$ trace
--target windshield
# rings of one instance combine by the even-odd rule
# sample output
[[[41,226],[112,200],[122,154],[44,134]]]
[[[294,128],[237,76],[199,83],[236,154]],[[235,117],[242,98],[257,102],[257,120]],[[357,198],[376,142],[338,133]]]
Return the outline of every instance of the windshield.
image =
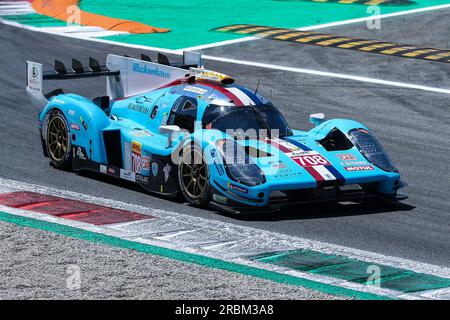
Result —
[[[203,128],[210,129],[216,129],[225,132],[228,130],[242,130],[246,131],[252,129],[257,131],[266,129],[271,130],[278,130],[281,137],[292,135],[292,132],[283,116],[270,102],[269,104],[253,106],[226,106],[210,105],[205,111],[202,122]]]

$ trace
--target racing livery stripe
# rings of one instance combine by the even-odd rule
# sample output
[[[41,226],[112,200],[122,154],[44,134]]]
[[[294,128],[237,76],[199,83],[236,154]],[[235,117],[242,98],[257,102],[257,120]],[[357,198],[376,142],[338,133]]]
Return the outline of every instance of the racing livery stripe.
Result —
[[[325,180],[324,177],[313,167],[302,167],[316,180],[318,188]],[[295,162],[301,166],[298,162],[294,160]]]
[[[319,186],[324,180],[329,181],[336,180],[340,186],[341,185],[345,184],[345,178],[333,165],[329,164],[322,166],[304,167],[317,181]],[[293,139],[288,138],[284,138],[284,140],[296,146],[304,151],[311,151],[313,150],[300,142]],[[321,179],[316,179],[319,175]],[[329,178],[334,176],[334,179]],[[296,161],[299,165],[301,164],[297,161]]]
[[[241,90],[239,88],[235,87],[228,87],[225,89],[231,92],[240,99],[243,104],[247,106],[250,105],[255,105],[255,102],[247,95]]]
[[[235,87],[242,91],[253,101],[255,105],[262,105],[263,103],[258,97],[257,95],[250,90],[246,88],[239,86],[237,86]]]
[[[298,147],[304,151],[312,151],[312,149],[301,143],[300,142],[293,139],[288,138],[284,138],[284,140]]]
[[[218,85],[209,81],[201,80],[197,81],[197,82],[208,87],[210,87],[220,92],[226,96],[229,100],[233,101],[236,106],[244,106],[244,104],[234,93],[230,91],[226,88],[220,85]]]
[[[345,183],[345,178],[334,166],[330,165],[326,166],[325,166],[328,171],[335,176],[340,185],[344,185]]]
[[[267,139],[269,140],[264,141],[275,147],[284,153],[291,153],[292,151],[292,150],[271,139]]]
[[[312,167],[327,181],[332,181],[336,180],[336,177],[328,170],[328,166],[324,165],[321,165],[317,166]]]

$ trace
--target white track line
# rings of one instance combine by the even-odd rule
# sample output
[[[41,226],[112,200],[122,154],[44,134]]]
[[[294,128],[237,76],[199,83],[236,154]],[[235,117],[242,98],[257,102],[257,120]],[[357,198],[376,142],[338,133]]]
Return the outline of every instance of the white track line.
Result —
[[[118,35],[129,34],[128,32],[114,31],[107,30],[103,28],[94,26],[86,26],[70,25],[59,27],[45,27],[39,28],[45,31],[54,34],[69,34],[74,37],[80,38],[91,37],[102,37]]]
[[[424,8],[415,9],[409,10],[386,14],[382,14],[377,16],[372,16],[347,20],[316,25],[305,27],[295,28],[295,30],[302,31],[316,30],[318,29],[334,27],[362,22],[374,20],[375,18],[382,19],[424,12],[437,10],[450,8],[450,4],[446,4],[444,5],[440,5]],[[182,51],[192,51],[205,49],[215,47],[238,43],[251,41],[261,39],[261,37],[250,36],[248,37],[231,40],[224,41],[180,49],[178,50]]]
[[[15,2],[0,2],[0,16],[17,15],[23,15],[30,14],[35,12],[30,3],[26,1],[17,1]]]
[[[333,254],[337,254],[364,261],[404,268],[421,273],[431,274],[447,278],[450,278],[450,268],[409,260],[342,246],[287,235],[229,223],[202,218],[180,213],[138,205],[130,204],[115,200],[96,197],[71,191],[23,182],[4,178],[0,178],[0,193],[10,192],[14,190],[20,190],[58,196],[70,199],[80,200],[105,206],[138,212],[144,214],[148,214],[161,219],[165,219],[179,223],[181,222],[195,226],[220,230],[224,232],[231,232],[241,235],[257,235],[269,242],[285,243],[291,245],[308,248],[312,250]]]
[[[407,89],[418,90],[444,94],[450,94],[450,89],[440,88],[393,81],[360,76],[344,74],[301,68],[290,67],[272,64],[241,60],[215,56],[203,55],[203,59],[209,60],[256,67],[290,72],[307,74],[311,75],[350,80],[361,82],[370,83]],[[70,38],[79,39],[117,46],[127,47],[135,49],[147,50],[176,55],[182,55],[182,51],[141,45],[122,43],[114,41],[96,38],[91,38],[86,36],[82,37],[77,34],[53,32],[50,30],[41,30],[41,28],[26,26],[0,18],[0,23],[9,25],[20,28],[43,33],[49,33]]]
[[[276,70],[320,76],[350,80],[396,87],[426,91],[438,93],[450,94],[450,89],[446,89],[406,83],[359,76],[322,71],[277,65],[257,62],[233,59],[229,58],[211,56],[203,55],[202,58],[209,60],[243,65]]]
[[[310,240],[233,224],[206,219],[144,206],[129,204],[109,199],[94,197],[69,191],[0,178],[0,193],[4,193],[16,191],[29,191],[58,196],[141,213],[151,215],[160,221],[164,220],[166,224],[175,226],[182,223],[192,231],[184,231],[176,227],[178,234],[189,232],[213,230],[221,235],[225,240],[227,236],[241,237],[243,242],[250,238],[259,245],[263,242],[266,247],[275,250],[281,246],[287,246],[298,249],[302,248],[328,254],[341,255],[375,264],[391,266],[443,277],[450,278],[450,269],[399,258],[385,256],[380,254]],[[19,209],[0,206],[0,211],[6,212],[17,215],[69,226],[113,236],[123,239],[207,256],[223,260],[256,267],[315,281],[334,285],[355,290],[405,299],[444,299],[449,297],[450,289],[441,289],[418,293],[406,294],[386,289],[354,283],[335,278],[308,273],[248,260],[245,255],[252,251],[252,245],[245,245],[245,253],[231,255],[209,250],[207,245],[185,244],[176,240],[158,239],[156,235],[144,237],[125,232],[120,226],[125,226],[125,231],[131,224],[145,224],[145,221],[113,225],[99,226]],[[148,221],[156,221],[152,219]]]

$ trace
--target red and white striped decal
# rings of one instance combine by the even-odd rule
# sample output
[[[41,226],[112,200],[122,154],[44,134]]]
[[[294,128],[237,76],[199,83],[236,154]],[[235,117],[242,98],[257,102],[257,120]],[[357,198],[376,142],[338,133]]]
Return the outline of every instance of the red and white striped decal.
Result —
[[[277,148],[282,152],[288,156],[296,163],[303,168],[317,181],[318,185],[325,181],[333,181],[338,179],[328,170],[326,166],[330,166],[331,164],[326,158],[322,156],[319,152],[310,150],[306,151],[295,145],[287,141],[279,139],[267,139],[266,142]]]
[[[0,195],[0,205],[46,214],[66,219],[97,225],[103,225],[135,221],[141,220],[152,219],[153,217],[135,212],[117,209],[76,200],[69,199],[32,192],[23,192],[19,191]]]

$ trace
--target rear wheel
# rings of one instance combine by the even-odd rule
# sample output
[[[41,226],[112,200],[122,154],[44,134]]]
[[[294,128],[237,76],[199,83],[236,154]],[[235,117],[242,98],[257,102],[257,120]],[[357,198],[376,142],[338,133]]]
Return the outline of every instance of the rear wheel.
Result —
[[[202,150],[196,145],[192,145],[184,148],[179,167],[179,182],[180,188],[186,200],[196,206],[204,208],[208,206],[211,198],[211,193],[209,179],[209,171],[208,166],[204,159]]]
[[[56,168],[64,170],[69,170],[71,167],[71,153],[70,146],[69,131],[67,121],[64,116],[59,110],[56,110],[51,113],[48,120],[46,136],[46,146],[49,157],[53,166]]]

